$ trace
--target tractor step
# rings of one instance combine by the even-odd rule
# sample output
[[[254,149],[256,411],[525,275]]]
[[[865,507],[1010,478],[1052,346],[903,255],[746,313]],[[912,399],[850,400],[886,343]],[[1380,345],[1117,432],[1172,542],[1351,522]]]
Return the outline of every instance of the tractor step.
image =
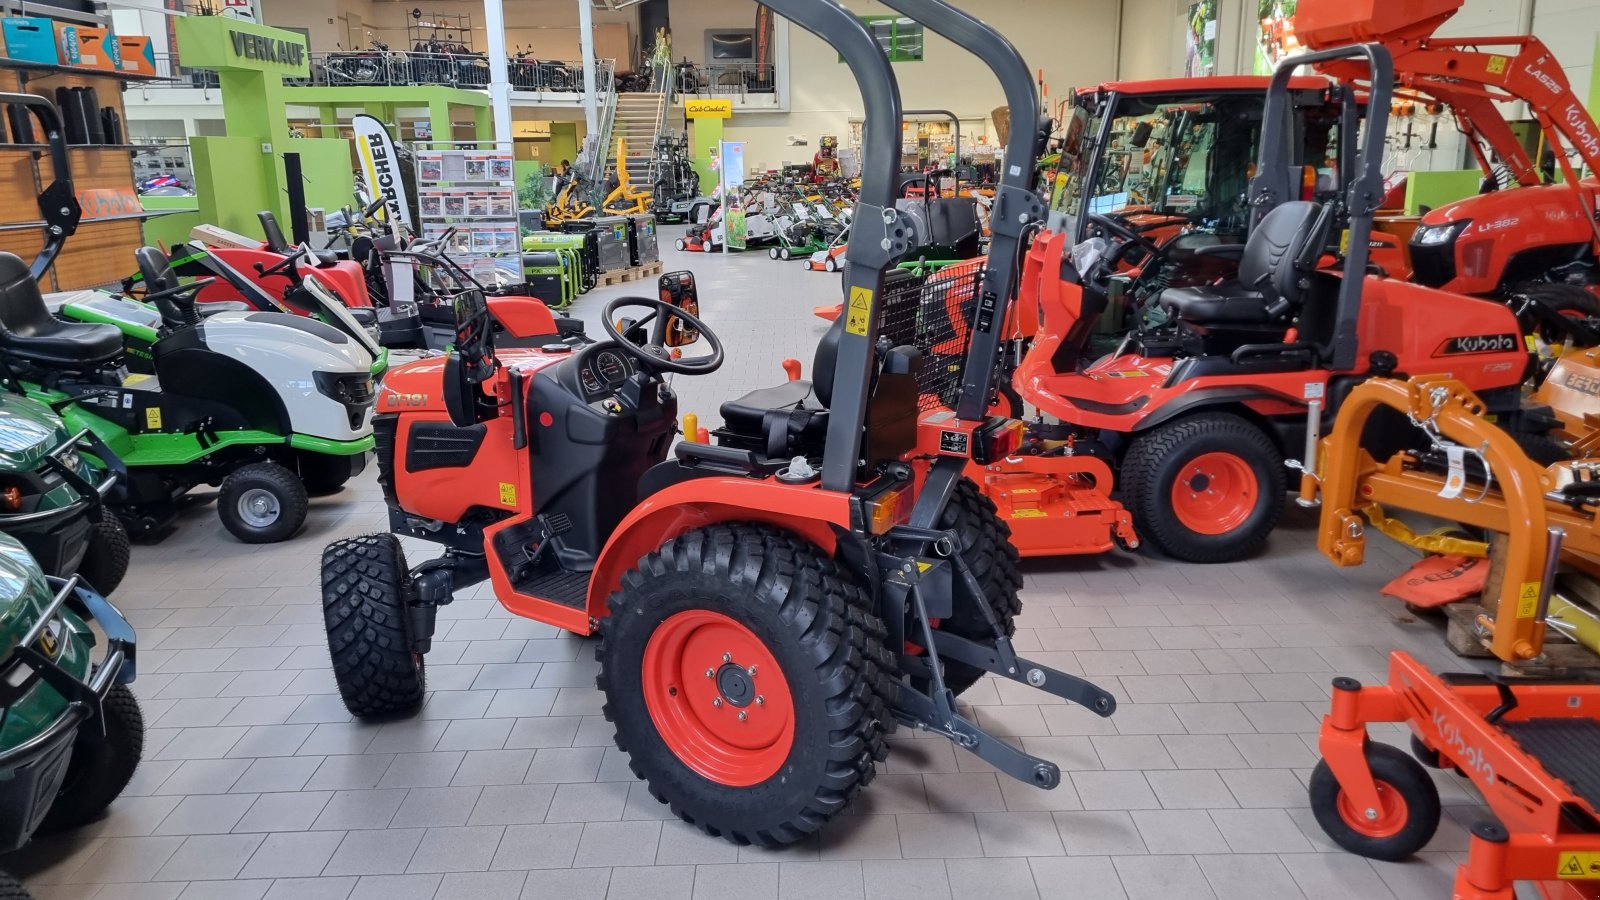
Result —
[[[524,594],[574,609],[583,609],[586,603],[590,572],[570,572],[559,569],[540,572],[519,580],[512,585],[519,594]]]

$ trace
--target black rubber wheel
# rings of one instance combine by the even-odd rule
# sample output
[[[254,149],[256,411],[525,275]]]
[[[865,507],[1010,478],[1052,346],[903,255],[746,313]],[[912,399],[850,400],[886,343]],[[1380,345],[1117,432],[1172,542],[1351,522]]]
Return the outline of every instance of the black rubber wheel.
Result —
[[[1137,437],[1125,455],[1119,474],[1122,495],[1133,512],[1135,526],[1146,540],[1170,557],[1187,562],[1220,563],[1238,561],[1259,551],[1280,517],[1285,499],[1283,457],[1271,438],[1254,424],[1234,414],[1202,413],[1160,425]]]
[[[349,460],[343,457],[321,454],[306,453],[299,456],[300,478],[308,495],[313,496],[325,496],[340,492],[351,477]]]
[[[800,841],[824,826],[874,775],[874,763],[887,755],[884,737],[896,691],[895,657],[884,648],[885,630],[862,591],[835,562],[805,540],[761,523],[725,523],[685,532],[641,559],[612,596],[596,655],[601,667],[596,683],[605,696],[604,715],[616,726],[616,742],[653,795],[687,823],[735,843],[774,846]]]
[[[1367,822],[1343,797],[1343,792],[1326,761],[1319,762],[1310,779],[1309,794],[1311,807],[1320,826],[1334,842],[1351,852],[1371,859],[1401,861],[1411,857],[1431,840],[1437,829],[1440,817],[1440,801],[1437,788],[1421,764],[1407,753],[1389,745],[1373,743],[1366,747],[1365,756],[1384,802],[1382,811],[1372,811],[1375,818]]]
[[[272,543],[284,541],[293,536],[303,525],[309,508],[309,503],[306,487],[295,473],[275,462],[260,462],[245,466],[231,473],[223,480],[217,502],[219,515],[226,529],[244,543]]]
[[[789,261],[792,257],[792,251],[787,247],[783,247],[778,250],[777,258],[783,261]]]
[[[682,239],[678,239],[676,242],[676,249],[679,251],[685,251],[687,246],[686,241]]]
[[[104,738],[98,732],[99,726],[92,722],[81,724],[61,787],[38,829],[39,833],[51,833],[83,826],[100,818],[106,809],[121,793],[132,778],[141,760],[145,728],[142,713],[136,698],[129,687],[120,684],[112,686],[103,702]]]
[[[325,626],[335,681],[346,708],[358,718],[385,718],[412,713],[422,705],[427,685],[424,656],[414,652],[406,600],[412,584],[400,540],[394,534],[378,533],[335,541],[325,548],[322,559],[322,600]]]
[[[1600,299],[1582,286],[1568,283],[1533,283],[1511,290],[1512,298],[1524,299],[1538,303],[1555,313],[1579,319],[1589,319],[1600,318]],[[1531,334],[1538,336],[1544,343],[1554,345],[1566,345],[1572,339],[1568,333],[1546,335],[1538,317],[1528,313],[1523,313],[1524,327]]]
[[[838,271],[839,267],[836,257],[831,254],[825,257],[823,265],[825,271],[830,273]]]
[[[1410,749],[1413,757],[1420,763],[1429,768],[1440,769],[1444,768],[1440,753],[1436,750],[1429,747],[1414,734],[1410,738]]]
[[[18,879],[0,870],[0,900],[35,900],[32,896]]]
[[[768,254],[770,259],[775,261],[780,258],[778,247],[769,248]]]
[[[88,545],[78,571],[84,580],[102,595],[109,595],[119,586],[126,574],[131,558],[131,547],[129,534],[119,519],[108,512],[103,512],[99,521],[92,523]]]
[[[960,538],[956,553],[970,567],[1007,636],[1015,634],[1015,619],[1021,608],[1019,590],[1022,585],[1019,553],[1010,541],[1010,527],[999,517],[995,505],[970,478],[963,477],[957,484],[940,519],[939,528],[951,530]],[[951,616],[938,624],[935,629],[984,643],[992,642],[993,630],[980,609],[971,603],[958,605]],[[946,658],[943,662],[946,686],[958,695],[983,678],[985,670]],[[918,690],[927,691],[927,679],[914,676],[910,682]],[[918,644],[918,632],[908,625],[907,638]]]

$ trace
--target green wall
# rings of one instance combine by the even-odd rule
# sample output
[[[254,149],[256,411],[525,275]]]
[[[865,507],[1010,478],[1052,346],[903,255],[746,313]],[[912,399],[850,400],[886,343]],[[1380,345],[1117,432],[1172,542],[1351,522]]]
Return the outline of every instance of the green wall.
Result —
[[[719,118],[698,118],[690,120],[690,149],[693,167],[700,177],[701,193],[706,196],[711,196],[719,184],[718,173],[710,167],[718,145],[724,138],[724,120]]]
[[[1477,194],[1483,174],[1477,169],[1415,172],[1409,173],[1407,178],[1405,211],[1407,215],[1418,215],[1422,205],[1434,208]]]
[[[551,122],[550,127],[550,150],[548,162],[554,169],[561,161],[574,161],[578,154],[577,123],[561,122]]]
[[[287,220],[272,186],[281,182],[276,175],[268,176],[280,164],[273,156],[261,153],[261,141],[256,137],[196,137],[191,139],[192,170],[195,176],[199,215],[202,221],[248,236],[264,238],[255,213],[269,208],[279,212],[281,221]]]

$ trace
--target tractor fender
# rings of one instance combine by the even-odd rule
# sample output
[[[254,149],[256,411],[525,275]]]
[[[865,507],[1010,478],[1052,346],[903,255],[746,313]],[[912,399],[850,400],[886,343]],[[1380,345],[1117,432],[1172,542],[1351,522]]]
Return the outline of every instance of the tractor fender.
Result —
[[[679,534],[716,523],[734,521],[760,522],[792,532],[832,557],[839,543],[836,529],[851,530],[851,497],[847,494],[821,490],[818,485],[785,485],[774,480],[734,476],[720,476],[694,479],[664,487],[641,502],[618,525],[597,558],[589,583],[586,601],[587,614],[596,621],[605,617],[607,597],[620,587],[621,577],[646,555]]]
[[[1265,401],[1290,404],[1303,408],[1306,400],[1278,392],[1243,386],[1237,387],[1220,387],[1193,391],[1162,405],[1135,425],[1131,432],[1135,434],[1147,431],[1159,425],[1204,409],[1226,406],[1244,406],[1250,401]]]

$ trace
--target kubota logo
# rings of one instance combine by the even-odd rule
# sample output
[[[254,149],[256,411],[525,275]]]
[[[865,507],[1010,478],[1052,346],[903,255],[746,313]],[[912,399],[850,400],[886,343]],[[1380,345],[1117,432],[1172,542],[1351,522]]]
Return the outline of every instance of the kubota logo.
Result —
[[[1464,355],[1516,351],[1522,345],[1515,334],[1493,334],[1488,335],[1461,336],[1446,340],[1436,351],[1433,356]]]
[[[1460,728],[1440,711],[1435,710],[1431,719],[1442,745],[1441,749],[1447,749],[1455,751],[1449,755],[1459,764],[1462,769],[1482,775],[1487,782],[1492,783],[1494,779],[1494,768],[1481,748],[1469,743]]]

